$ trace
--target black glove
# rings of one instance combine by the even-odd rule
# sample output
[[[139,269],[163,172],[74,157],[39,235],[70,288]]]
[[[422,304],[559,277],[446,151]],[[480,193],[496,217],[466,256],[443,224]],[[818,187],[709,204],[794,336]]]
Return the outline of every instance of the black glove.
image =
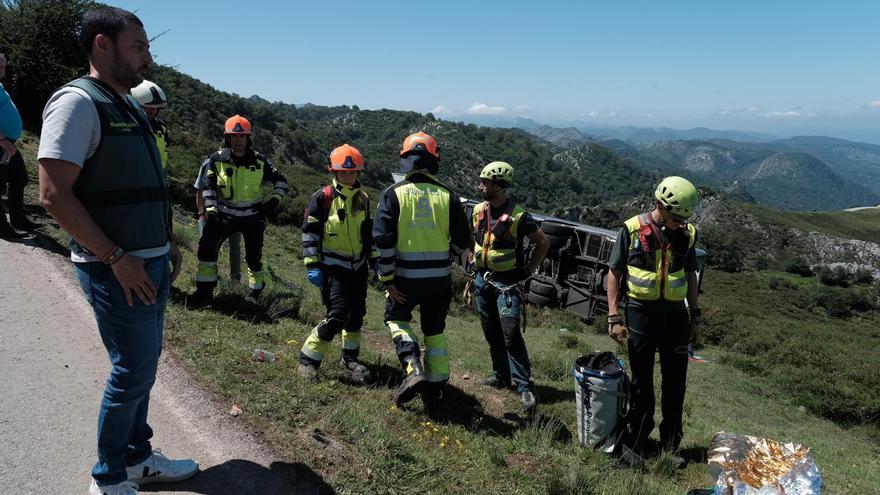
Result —
[[[259,211],[260,218],[264,219],[278,211],[280,204],[280,199],[273,197],[266,201],[261,204]]]

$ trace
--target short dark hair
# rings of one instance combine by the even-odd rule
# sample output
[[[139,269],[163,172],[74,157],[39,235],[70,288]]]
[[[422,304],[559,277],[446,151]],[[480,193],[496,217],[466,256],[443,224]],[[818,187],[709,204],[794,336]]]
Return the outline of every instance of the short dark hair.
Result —
[[[104,6],[91,9],[84,15],[80,32],[79,39],[80,44],[87,54],[91,55],[92,47],[95,37],[100,34],[104,34],[116,43],[119,33],[129,24],[133,23],[143,28],[141,20],[131,12],[115,7]]]
[[[0,44],[0,54],[4,54],[5,55],[9,53],[8,51],[8,47],[6,45],[2,44]]]

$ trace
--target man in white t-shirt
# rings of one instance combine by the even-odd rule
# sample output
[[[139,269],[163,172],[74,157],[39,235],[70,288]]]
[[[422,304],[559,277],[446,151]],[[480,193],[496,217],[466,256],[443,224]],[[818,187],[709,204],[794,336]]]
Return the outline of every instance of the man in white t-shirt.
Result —
[[[193,460],[171,460],[150,445],[153,431],[147,423],[150,390],[154,382],[161,348],[165,309],[170,285],[180,271],[181,256],[171,236],[170,205],[161,158],[145,113],[128,92],[143,80],[143,73],[152,62],[148,40],[141,21],[128,11],[109,6],[91,9],[83,19],[80,41],[89,55],[90,75],[70,82],[51,97],[44,110],[39,154],[40,202],[71,237],[71,254],[78,280],[95,313],[98,329],[113,367],[105,389],[98,420],[98,459],[93,468],[89,495],[136,495],[139,483],[183,480],[198,473],[198,466]]]

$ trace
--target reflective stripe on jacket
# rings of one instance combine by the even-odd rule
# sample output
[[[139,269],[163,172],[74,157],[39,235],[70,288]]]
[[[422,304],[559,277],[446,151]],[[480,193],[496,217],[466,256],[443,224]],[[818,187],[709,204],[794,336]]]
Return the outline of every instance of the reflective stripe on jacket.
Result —
[[[490,205],[487,201],[474,206],[473,217],[473,222],[475,242],[474,259],[477,268],[486,269],[498,272],[510,271],[519,268],[517,252],[518,229],[525,210],[512,202],[508,202],[507,208],[496,220],[492,222]]]
[[[684,268],[688,252],[693,246],[695,235],[695,229],[691,224],[687,224],[687,230],[682,232],[682,236],[672,242],[660,235],[649,213],[644,213],[626,220],[625,225],[630,237],[629,248],[627,255],[627,296],[633,299],[643,301],[655,301],[661,299],[669,301],[683,301],[687,295],[687,276]]]

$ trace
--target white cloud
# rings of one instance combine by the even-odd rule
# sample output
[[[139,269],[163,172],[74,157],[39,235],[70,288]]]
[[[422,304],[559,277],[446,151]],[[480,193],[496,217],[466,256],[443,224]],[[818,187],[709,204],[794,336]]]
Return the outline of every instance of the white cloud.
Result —
[[[609,112],[607,115],[607,116],[612,118],[617,116],[617,112]]]
[[[518,105],[514,107],[513,106],[513,111],[517,113],[525,112],[526,111],[530,108],[529,105]]]
[[[592,111],[588,113],[588,116],[594,118],[598,117],[600,115],[599,112],[595,111]]]
[[[876,100],[867,104],[867,107],[872,108],[880,108],[880,100]]]
[[[735,115],[747,113],[757,113],[761,111],[760,107],[756,105],[753,105],[746,108],[724,109],[718,110],[718,115],[725,116],[731,115]]]
[[[801,113],[797,111],[788,111],[784,112],[780,111],[773,112],[767,112],[762,114],[763,116],[771,118],[777,118],[800,117]]]
[[[438,114],[448,114],[449,110],[445,107],[441,105],[438,105],[433,108],[430,113],[437,115]]]
[[[497,115],[498,114],[505,113],[507,110],[504,106],[490,106],[484,103],[476,102],[466,111],[470,114]]]

